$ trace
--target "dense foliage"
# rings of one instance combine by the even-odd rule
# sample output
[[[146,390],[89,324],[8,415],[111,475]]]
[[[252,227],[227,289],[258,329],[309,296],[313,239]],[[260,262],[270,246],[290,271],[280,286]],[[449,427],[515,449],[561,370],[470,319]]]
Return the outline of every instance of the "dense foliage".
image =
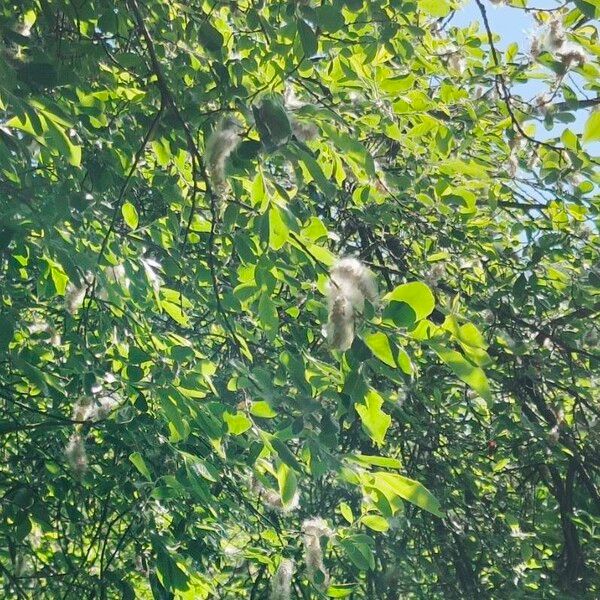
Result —
[[[482,25],[453,27],[454,0],[194,0],[5,0],[0,3],[0,580],[5,598],[269,598],[316,598],[596,598],[600,596],[600,407],[593,391],[598,388],[598,161],[593,155],[600,139],[598,5],[592,0],[576,0],[533,12],[539,25],[530,49],[503,45],[494,32],[494,10],[487,0],[474,0]],[[380,298],[368,297],[336,351],[328,323],[329,269],[341,256],[357,256],[376,277]],[[533,80],[534,98],[523,91]],[[528,11],[525,0],[510,3]]]

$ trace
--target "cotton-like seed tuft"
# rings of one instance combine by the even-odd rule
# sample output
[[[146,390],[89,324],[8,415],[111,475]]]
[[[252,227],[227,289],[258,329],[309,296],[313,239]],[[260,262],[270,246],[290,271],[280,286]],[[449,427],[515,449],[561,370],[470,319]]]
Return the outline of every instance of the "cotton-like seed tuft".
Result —
[[[364,304],[364,298],[368,299],[371,303],[375,304],[378,297],[378,290],[374,275],[360,260],[350,257],[345,257],[336,262],[331,270],[331,281],[340,287],[346,287],[352,291],[349,298],[354,308],[362,311]]]
[[[225,117],[219,123],[215,129],[210,135],[206,143],[206,166],[214,188],[216,193],[221,194],[225,191],[227,182],[226,175],[227,160],[242,141],[238,133],[240,126],[236,119],[229,117]]]
[[[327,290],[329,313],[326,335],[330,346],[335,349],[344,351],[351,347],[354,337],[354,326],[356,316],[364,310],[365,299],[369,300],[372,304],[376,304],[378,297],[377,285],[373,273],[358,260],[351,257],[346,257],[337,261],[331,269]]]
[[[517,155],[512,151],[508,158],[507,165],[507,172],[511,178],[515,177],[517,173],[519,165]]]
[[[557,55],[563,65],[567,70],[573,67],[582,67],[588,60],[588,56],[582,48],[576,44],[572,43],[566,43],[557,51]]]
[[[73,434],[70,438],[65,450],[65,456],[69,465],[75,474],[79,477],[83,475],[87,469],[88,465],[87,456],[83,439],[80,434]]]
[[[293,87],[287,85],[284,92],[284,104],[287,109],[293,111],[303,107],[307,104],[301,100],[297,95]]]
[[[449,56],[448,61],[448,65],[455,71],[460,75],[461,75],[465,72],[467,64],[465,59],[463,55],[459,52],[455,52]]]
[[[316,586],[322,589],[326,589],[329,585],[330,577],[323,561],[323,553],[321,545],[321,537],[331,538],[333,533],[325,521],[320,518],[312,518],[304,521],[302,525],[305,563],[308,577],[311,582]]]
[[[556,50],[560,48],[565,43],[566,39],[566,35],[562,21],[559,17],[552,19],[549,24],[547,40],[548,46],[552,49]]]
[[[302,524],[302,530],[304,534],[309,535],[320,537],[325,537],[329,538],[333,536],[333,532],[325,520],[319,517],[315,517],[308,519],[304,520]]]
[[[261,482],[253,475],[251,481],[251,490],[258,495],[264,506],[268,509],[284,513],[288,513],[296,510],[299,506],[300,495],[297,489],[293,497],[289,502],[284,504],[280,495],[276,490],[269,488],[265,488]]]
[[[294,134],[297,139],[304,142],[309,141],[316,139],[319,133],[318,127],[312,123],[308,123],[299,121],[294,119],[292,122],[292,130]]]
[[[78,287],[69,282],[67,285],[65,296],[65,306],[68,312],[72,315],[74,315],[82,305],[86,294],[87,288],[86,286]]]
[[[541,53],[542,49],[542,43],[539,37],[533,36],[531,41],[530,50],[530,54],[532,58],[537,59]]]
[[[44,333],[47,334],[46,340],[49,341],[52,346],[59,346],[61,343],[61,336],[52,325],[44,321],[40,321],[38,320],[28,326],[29,332],[32,334],[36,335]]]
[[[96,419],[104,419],[108,417],[119,405],[119,400],[112,396],[103,396],[97,399],[98,406],[96,408]]]
[[[281,560],[278,568],[271,581],[271,592],[269,598],[271,600],[289,600],[291,597],[291,585],[295,567],[294,560],[285,558]]]
[[[354,313],[350,303],[342,294],[330,302],[329,317],[326,332],[327,339],[330,346],[334,349],[345,351],[351,347],[354,337]]]
[[[131,280],[127,277],[125,269],[123,264],[116,265],[107,267],[105,274],[107,279],[109,283],[113,283],[121,287],[124,291],[129,291]]]
[[[578,44],[568,41],[564,25],[560,16],[556,16],[549,21],[546,27],[534,34],[530,52],[533,58],[537,58],[543,49],[545,49],[554,54],[556,60],[558,60],[566,71],[574,67],[583,66],[589,59],[587,54]]]
[[[162,268],[161,264],[157,261],[151,258],[142,258],[141,261],[147,279],[150,284],[155,292],[158,292],[160,288],[163,284],[163,280],[158,273]]]
[[[96,408],[91,398],[84,397],[81,398],[74,404],[72,412],[72,420],[77,421],[87,421],[94,420],[96,416],[97,412]]]
[[[276,490],[263,488],[260,492],[260,497],[266,508],[284,513],[288,513],[291,512],[299,507],[299,494],[297,491],[290,502],[284,504],[280,495]]]
[[[427,284],[431,287],[437,287],[438,283],[445,277],[446,273],[446,268],[444,262],[438,262],[431,266],[429,271],[424,278]]]

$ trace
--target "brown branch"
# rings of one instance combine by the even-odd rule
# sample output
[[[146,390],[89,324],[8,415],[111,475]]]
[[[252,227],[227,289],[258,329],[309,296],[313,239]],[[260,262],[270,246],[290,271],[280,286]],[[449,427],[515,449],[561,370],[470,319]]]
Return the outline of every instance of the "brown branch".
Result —
[[[164,104],[161,102],[159,109],[143,139],[141,144],[136,153],[132,164],[124,182],[120,190],[112,215],[108,230],[103,239],[96,263],[99,264],[106,249],[110,236],[116,225],[120,208],[126,191],[148,143],[154,134],[164,110]],[[95,287],[96,278],[91,285]]]
[[[243,347],[235,331],[229,321],[222,304],[218,287],[218,281],[214,256],[214,242],[217,218],[217,208],[215,195],[211,187],[207,172],[200,153],[187,123],[183,118],[171,92],[156,52],[153,40],[136,0],[128,0],[128,4],[135,16],[138,27],[145,41],[150,57],[152,68],[157,78],[157,82],[163,101],[173,112],[183,131],[192,161],[193,187],[191,202],[190,214],[184,236],[184,247],[187,240],[187,236],[191,225],[196,206],[197,184],[197,171],[199,171],[206,186],[207,194],[209,198],[211,217],[211,229],[209,235],[207,254],[207,259],[211,277],[212,286],[218,311],[222,316],[225,327],[231,335],[238,348]]]
[[[512,122],[519,134],[524,138],[540,146],[543,146],[558,152],[562,159],[562,153],[566,152],[565,149],[537,139],[531,136],[524,131],[515,114],[511,102],[511,95],[504,77],[502,73],[498,72],[495,77],[498,91],[506,107]],[[494,64],[498,70],[500,70],[501,66],[493,39],[493,34],[488,19],[486,10],[481,0],[475,0],[478,6],[483,20],[492,54]]]
[[[548,105],[548,108],[556,109],[557,111],[570,110],[578,110],[586,108],[590,108],[595,106],[600,105],[600,97],[589,99],[584,99],[578,100],[574,102],[560,102]]]

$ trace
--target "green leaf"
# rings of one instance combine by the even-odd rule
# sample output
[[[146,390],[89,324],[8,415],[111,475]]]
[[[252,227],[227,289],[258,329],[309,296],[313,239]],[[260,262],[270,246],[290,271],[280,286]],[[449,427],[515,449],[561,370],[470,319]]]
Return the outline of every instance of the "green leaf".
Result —
[[[318,23],[324,31],[331,32],[337,31],[343,27],[344,23],[344,19],[341,13],[341,7],[334,5],[322,5],[316,9]]]
[[[503,458],[493,464],[492,469],[494,473],[502,471],[511,461],[509,458]]]
[[[391,423],[391,416],[382,411],[383,399],[376,391],[371,389],[366,395],[364,404],[354,403],[355,408],[361,419],[364,428],[368,434],[376,443],[380,445],[384,443],[385,435]]]
[[[280,209],[276,206],[272,205],[269,211],[269,246],[274,250],[278,250],[283,247],[288,240],[289,236],[289,230],[281,216]]]
[[[160,304],[163,310],[174,320],[181,325],[185,327],[189,326],[189,321],[188,316],[184,314],[179,305],[169,301],[162,300]]]
[[[354,516],[353,515],[352,510],[349,505],[345,502],[341,502],[339,506],[340,512],[346,521],[350,524],[352,524],[354,520]]]
[[[447,0],[418,0],[418,5],[419,9],[430,16],[438,18],[442,18],[447,16],[451,9],[451,3]]]
[[[591,113],[586,122],[584,127],[582,139],[582,143],[587,143],[600,140],[600,110],[596,110]]]
[[[68,277],[63,270],[58,267],[53,265],[51,268],[51,277],[53,281],[57,294],[64,296],[65,294],[66,288],[68,281]]]
[[[487,175],[487,171],[485,166],[472,160],[467,162],[459,159],[447,159],[439,167],[440,172],[449,175],[460,175],[471,178],[485,178]]]
[[[397,367],[389,340],[386,334],[382,332],[377,332],[364,336],[364,340],[366,344],[377,358],[388,365],[394,368]]]
[[[250,413],[254,416],[261,418],[273,418],[277,416],[277,414],[272,408],[270,404],[265,401],[256,401],[251,403],[250,409]]]
[[[402,499],[412,503],[429,512],[443,519],[444,515],[440,509],[440,505],[438,501],[423,485],[416,481],[395,473],[389,473],[381,471],[372,474],[373,487],[380,489],[383,493],[391,491]]]
[[[384,297],[384,300],[389,302],[393,301],[406,303],[414,311],[417,321],[426,318],[433,310],[435,306],[435,300],[433,295],[428,286],[421,282],[411,282],[398,286]]]
[[[288,505],[293,499],[296,493],[297,487],[297,478],[294,470],[289,468],[284,462],[279,467],[277,473],[277,477],[281,499],[284,505]]]
[[[14,333],[16,324],[14,319],[11,315],[5,314],[0,314],[0,352],[3,352],[7,350],[9,345],[13,338]]]
[[[387,457],[377,456],[358,454],[353,454],[348,456],[349,458],[358,462],[365,465],[371,465],[383,467],[392,468],[398,469],[402,467],[402,463],[398,459]]]
[[[151,144],[157,159],[158,164],[163,167],[169,164],[171,156],[170,145],[168,139],[162,138],[157,140],[153,140]]]
[[[48,127],[47,138],[54,143],[53,144],[72,166],[79,167],[81,163],[81,148],[79,145],[73,144],[62,127],[56,124],[51,118],[46,119]]]
[[[266,189],[263,175],[260,169],[255,176],[253,180],[250,192],[250,197],[254,206],[258,206],[262,208],[263,203],[266,199]]]
[[[219,55],[223,49],[224,39],[222,34],[208,21],[208,17],[206,16],[201,22],[198,33],[198,37],[201,44],[212,54]]]
[[[402,371],[408,375],[412,375],[414,373],[414,369],[410,358],[407,353],[404,349],[400,349],[398,353],[398,363]]]
[[[161,410],[169,426],[170,437],[173,442],[178,442],[187,438],[190,432],[189,423],[184,419],[177,401],[171,396],[167,390],[161,389],[158,393]]]
[[[177,554],[167,549],[157,534],[151,535],[152,545],[157,557],[156,562],[156,566],[161,576],[165,588],[183,590],[188,587],[188,576],[179,566],[176,560]]]
[[[260,136],[261,141],[265,147],[267,151],[272,151],[286,143],[292,135],[291,123],[281,97],[276,94],[269,94],[263,98],[260,104],[253,106],[253,112],[255,119],[255,124]]]
[[[383,319],[390,321],[399,327],[409,327],[413,325],[417,319],[415,311],[405,302],[399,302],[392,299],[383,311]]]
[[[132,229],[136,229],[138,225],[139,220],[137,211],[134,205],[126,201],[122,206],[121,210],[125,223]]]
[[[336,188],[327,178],[317,160],[309,153],[299,147],[291,149],[292,156],[297,160],[301,160],[323,194],[329,197],[334,197],[336,192]]]
[[[375,561],[372,547],[373,543],[372,539],[365,535],[353,535],[339,541],[340,545],[355,566],[360,570],[375,570]]]
[[[600,5],[594,0],[575,0],[575,4],[584,15],[591,19],[600,18]]]
[[[272,301],[268,292],[264,291],[260,297],[258,305],[258,314],[261,325],[269,340],[274,340],[277,334],[279,326],[279,319],[275,303]]]
[[[488,381],[486,376],[483,370],[469,362],[463,355],[456,351],[447,348],[439,344],[433,343],[431,345],[443,362],[448,365],[457,376],[481,396],[488,404],[488,406],[492,404],[493,400]]]
[[[223,418],[226,423],[228,427],[228,432],[233,435],[240,435],[248,430],[252,427],[252,421],[241,412],[239,410],[236,414],[232,414],[228,412],[223,413]]]
[[[298,30],[302,47],[306,57],[310,57],[316,54],[318,49],[318,43],[316,34],[312,28],[305,20],[300,18],[297,22]]]
[[[134,465],[137,469],[148,481],[152,481],[152,477],[148,468],[142,456],[139,452],[134,452],[130,454],[129,459]]]
[[[352,595],[354,592],[354,585],[348,584],[346,588],[340,585],[330,585],[327,591],[327,596],[331,598],[345,598]]]
[[[389,525],[388,521],[384,518],[378,515],[366,515],[361,518],[361,522],[366,526],[371,529],[378,532],[385,532],[389,529]]]
[[[219,481],[219,474],[216,468],[210,463],[194,455],[181,451],[180,454],[184,459],[186,466],[194,471],[194,473],[211,482],[215,483]]]
[[[292,452],[288,448],[279,438],[273,437],[271,440],[271,444],[279,457],[285,464],[294,469],[298,472],[302,472],[302,467]]]
[[[322,127],[329,137],[343,153],[344,158],[350,159],[355,164],[362,169],[364,169],[369,176],[375,177],[375,167],[373,158],[361,142],[342,132],[340,132],[330,125],[324,123]]]

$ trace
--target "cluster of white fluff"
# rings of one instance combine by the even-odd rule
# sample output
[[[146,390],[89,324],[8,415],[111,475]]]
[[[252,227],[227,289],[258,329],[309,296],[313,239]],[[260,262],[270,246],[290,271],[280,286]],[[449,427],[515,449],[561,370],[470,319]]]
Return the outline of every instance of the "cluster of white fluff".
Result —
[[[139,261],[141,262],[148,281],[151,285],[154,291],[157,293],[164,282],[158,273],[163,269],[160,263],[152,258],[143,258]]]
[[[517,173],[519,165],[518,157],[518,153],[525,145],[525,141],[520,134],[517,134],[510,140],[509,145],[511,151],[508,158],[508,162],[507,171],[510,176],[514,178]]]
[[[73,472],[79,477],[83,476],[88,466],[87,454],[82,436],[75,432],[69,439],[69,441],[65,449],[65,456],[68,463]]]
[[[546,117],[550,113],[552,108],[551,104],[554,94],[548,91],[538,95],[533,99],[532,104],[543,117]]]
[[[373,273],[356,258],[346,257],[337,261],[331,269],[327,290],[329,313],[327,328],[327,339],[332,348],[344,351],[351,347],[354,337],[354,331],[355,317],[363,311],[366,298],[373,304],[377,303],[378,293],[377,285]]]
[[[114,409],[118,407],[120,403],[118,399],[110,395],[105,395],[94,399],[87,397],[81,399],[74,405],[72,415],[72,420],[81,422],[86,421],[93,422],[107,418]]]
[[[111,266],[107,267],[105,274],[107,279],[109,283],[113,283],[118,285],[125,290],[129,291],[130,286],[131,282],[127,275],[123,264],[117,264],[119,265]]]
[[[286,86],[283,97],[285,107],[289,110],[293,111],[303,107],[307,104],[301,100],[297,95],[295,89],[291,86]]]
[[[240,125],[237,120],[231,117],[224,117],[206,140],[205,156],[208,173],[215,191],[220,195],[226,190],[226,169],[228,159],[238,146],[241,141],[239,134]]]
[[[299,140],[305,142],[316,139],[319,134],[319,128],[313,123],[299,120],[294,117],[290,117],[291,126],[294,136]],[[293,87],[289,86],[285,88],[283,97],[284,101],[284,105],[287,110],[292,112],[306,106],[306,103],[301,100],[297,95]]]
[[[550,20],[545,29],[535,34],[532,40],[530,51],[533,58],[537,58],[542,50],[546,50],[554,54],[557,59],[562,63],[563,67],[567,70],[574,66],[582,66],[587,62],[588,57],[584,50],[578,44],[568,41],[562,20],[560,16],[556,16]]]
[[[321,545],[321,537],[332,538],[333,532],[322,518],[312,518],[304,521],[302,527],[305,556],[305,563],[309,580],[316,586],[323,589],[328,587],[330,579],[329,574],[323,562],[323,551]],[[317,573],[321,573],[322,577],[317,578]]]
[[[112,396],[102,396],[97,399],[96,416],[96,420],[101,420],[106,418],[118,407],[120,403],[118,399]]]
[[[84,439],[81,433],[83,422],[95,422],[106,418],[119,406],[120,402],[118,398],[110,395],[104,395],[97,398],[85,396],[80,399],[73,405],[71,420],[79,422],[75,426],[75,431],[71,436],[64,451],[67,462],[77,477],[83,476],[88,466],[88,462]],[[92,391],[99,391],[98,389]]]
[[[40,321],[38,320],[28,326],[29,332],[32,334],[46,334],[46,338],[52,346],[59,346],[61,343],[61,336],[54,327],[45,321]]]
[[[78,286],[70,282],[67,284],[64,301],[66,310],[72,315],[76,314],[79,309],[83,304],[87,292],[92,284],[93,278],[91,273],[87,272],[85,276],[83,285]],[[105,270],[105,276],[108,283],[117,285],[127,292],[129,292],[131,282],[127,275],[123,264],[118,264],[113,266],[108,266]],[[96,293],[99,299],[107,300],[108,296],[105,289],[99,289]]]
[[[82,305],[84,301],[87,290],[87,285],[79,287],[70,282],[66,286],[65,301],[65,306],[68,312],[72,315],[74,315]]]
[[[286,513],[291,512],[299,507],[299,494],[297,491],[289,503],[283,503],[280,495],[276,490],[263,488],[260,496],[266,506],[270,509]]]
[[[437,262],[431,267],[429,271],[424,278],[426,283],[431,287],[437,288],[438,283],[446,276],[446,265],[442,262]]]
[[[271,592],[269,598],[271,600],[289,600],[291,597],[291,585],[294,572],[295,564],[293,560],[284,558],[281,561],[278,568],[271,581]]]
[[[293,497],[288,503],[284,503],[278,491],[271,488],[266,488],[257,478],[253,476],[251,482],[252,491],[257,494],[260,500],[267,509],[280,512],[285,514],[296,510],[299,506],[300,495],[297,489]]]
[[[460,51],[456,51],[449,55],[448,61],[448,65],[455,71],[461,76],[465,71],[467,66],[465,57],[463,55]]]
[[[297,139],[304,142],[309,141],[316,139],[319,133],[318,127],[313,123],[304,122],[296,119],[292,119],[291,122],[292,130],[294,134]]]

